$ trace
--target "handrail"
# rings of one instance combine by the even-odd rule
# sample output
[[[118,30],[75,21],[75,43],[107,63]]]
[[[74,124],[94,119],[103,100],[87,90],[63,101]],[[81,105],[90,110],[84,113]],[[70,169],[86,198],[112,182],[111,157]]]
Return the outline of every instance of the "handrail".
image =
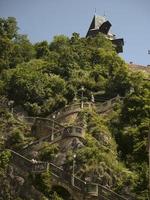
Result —
[[[8,149],[13,155],[14,153],[14,162],[16,158],[17,155],[17,164],[21,166],[21,168],[25,168],[28,172],[29,171],[37,173],[41,172],[40,173],[48,169],[48,167],[49,163],[47,162],[32,160],[29,159],[15,151],[10,149]],[[19,162],[18,158],[24,161],[26,161],[26,163]]]
[[[107,111],[112,108],[113,108],[114,104],[118,101],[116,100],[121,100],[123,99],[119,96],[115,97],[109,100],[99,104],[100,103],[96,103],[95,105],[97,109],[98,114],[99,113],[102,113]]]
[[[14,151],[15,150],[7,149],[10,151],[16,156],[25,161],[26,161],[25,163],[20,163],[21,167],[26,164],[26,169],[29,170],[29,166],[30,168],[31,166],[31,171],[37,173],[47,170],[48,166],[50,166],[53,174],[60,178],[63,180],[68,181],[69,185],[72,178],[74,179],[73,184],[71,181],[71,185],[76,188],[82,191],[86,192],[90,195],[98,196],[99,195],[105,199],[109,198],[119,200],[128,200],[115,192],[104,186],[99,184],[90,182],[86,182],[79,178],[68,173],[67,172],[69,181],[65,176],[64,178],[64,170],[56,165],[52,163],[47,162],[39,161],[34,162],[34,160],[31,160],[20,154]],[[73,133],[75,134],[70,135],[69,128],[71,127],[78,128],[82,128],[78,126],[70,126],[66,127],[57,122],[56,120],[48,118],[36,117],[24,117],[24,119],[31,119],[35,121],[32,123],[36,123],[36,120],[43,120],[48,121],[54,123],[60,127],[62,128],[60,129],[55,129],[55,132],[53,132],[54,136],[54,140],[49,141],[52,143],[55,143],[65,138],[63,134],[61,136],[62,130],[63,132],[66,128],[66,131],[68,131],[68,135],[65,136],[67,137],[71,136],[73,137],[78,136],[78,133]],[[110,108],[112,108],[116,101],[121,98],[117,96],[117,97],[113,98],[102,103],[98,105],[99,104],[93,104],[92,102],[88,102],[84,103],[84,107],[89,106],[87,107],[93,106],[101,108],[104,112],[108,110]],[[23,151],[45,140],[47,140],[52,137],[52,133],[39,139],[23,147]],[[61,112],[68,111],[75,109],[81,109],[79,102],[78,104],[70,105],[66,106],[65,108],[61,109]],[[91,188],[94,186],[96,190],[90,191],[86,189]],[[30,166],[27,164],[26,162],[29,162]]]
[[[75,103],[77,104],[71,104],[64,107],[59,110],[56,111],[51,114],[50,116],[55,115],[56,115],[56,119],[57,117],[58,119],[64,116],[65,115],[73,113],[78,112],[82,110],[81,105],[80,103]],[[120,99],[121,101],[122,99],[123,98],[118,95],[117,96],[113,98],[100,103],[86,102],[84,102],[84,108],[89,107],[98,107],[96,108],[100,107],[102,108],[102,112],[106,112],[108,110],[107,107],[109,105],[111,109],[112,107],[116,101]],[[69,113],[68,112],[69,110]]]
[[[52,163],[40,161],[38,161],[35,163],[33,163],[33,161],[27,158],[15,151],[10,149],[7,149],[11,152],[15,155],[16,155],[20,158],[30,163],[31,164],[31,169],[28,169],[29,171],[36,172],[38,173],[44,171],[42,170],[47,170],[47,167],[50,166],[53,174],[59,177],[63,180],[62,177],[64,178],[64,176],[61,176],[64,174],[64,170],[56,165]],[[102,185],[95,183],[88,183],[79,178],[75,176],[73,176],[74,180],[76,180],[80,183],[78,185],[74,184],[73,187],[76,187],[82,191],[83,190],[89,194],[90,195],[94,195],[95,197],[94,193],[86,191],[85,189],[88,185],[90,186],[94,185],[94,186],[99,188],[107,192],[107,195],[103,197],[106,199],[111,197],[120,198],[117,200],[127,200],[127,198],[125,198],[113,191]],[[100,193],[99,195],[99,191],[98,189],[98,196],[100,195],[101,196],[105,195],[105,192],[104,194]],[[70,181],[72,176],[73,175],[70,175]],[[39,170],[39,166],[43,166],[40,168]],[[74,181],[74,183],[78,183],[76,182]],[[111,196],[108,196],[109,195],[111,195]],[[83,185],[83,189],[82,187]],[[114,195],[113,197],[112,195]],[[55,169],[57,170],[54,170]],[[57,173],[58,172],[60,173]]]
[[[54,140],[51,141],[51,143],[56,143],[58,141],[67,137],[72,137],[70,136],[75,137],[79,137],[83,138],[83,136],[81,135],[78,134],[80,133],[76,133],[70,134],[70,131],[69,133],[68,128],[73,127],[82,129],[82,127],[78,126],[72,126],[64,127],[63,125],[63,128],[59,130],[55,130],[57,131],[53,132],[54,136]],[[49,139],[50,137],[51,139],[52,133],[46,136],[41,137],[41,138],[30,143],[24,146],[23,149],[24,150],[33,146],[34,145],[35,145],[43,141],[45,141]],[[68,133],[67,135],[62,134],[61,136],[60,134],[66,129]],[[60,136],[55,137],[55,135],[59,134],[57,133],[61,133],[58,135]]]
[[[64,126],[56,121],[56,120],[48,118],[40,117],[23,117],[23,119],[28,119],[26,120],[30,119],[34,120],[33,124],[34,122],[35,124],[36,120],[42,120],[49,121],[56,124],[61,127],[65,127]]]
[[[127,198],[123,197],[115,192],[104,186],[100,184],[98,184],[99,187],[104,190],[111,193],[111,195],[114,195],[120,199],[118,200],[122,199],[123,200],[129,200]]]
[[[14,154],[15,155],[16,155],[21,158],[25,160],[30,163],[32,163],[32,161],[24,156],[15,151],[11,149],[6,149],[8,150]]]
[[[68,111],[73,112],[78,112],[74,109],[79,109],[80,112],[81,108],[82,110],[80,102],[75,104],[71,104],[64,107],[59,110],[56,111],[51,114],[50,117],[53,117],[51,116],[56,115],[56,119],[58,116],[58,118],[63,116],[63,115],[67,113],[64,113]],[[119,96],[117,96],[113,98],[100,103],[86,102],[84,104],[85,109],[87,107],[93,107],[93,106],[98,108],[99,107],[103,107],[104,113],[105,111],[104,107],[108,106],[110,103],[110,108],[118,99],[122,100],[123,98]],[[34,120],[33,124],[34,122],[35,124],[36,120],[42,120],[49,121],[61,127],[65,127],[64,126],[55,120],[50,118],[38,117],[22,117],[25,119],[30,119]]]
[[[58,166],[53,163],[50,162],[50,164],[49,162],[50,166],[52,166],[62,171],[65,171],[60,167]]]
[[[50,116],[55,115],[55,114],[60,112],[65,111],[69,108],[73,106],[73,107],[77,107],[75,106],[79,107],[80,105],[80,103],[75,103],[77,104],[71,104],[67,105],[64,107],[52,113]]]
[[[51,134],[48,135],[43,137],[37,140],[36,140],[33,142],[23,147],[23,151],[24,150],[28,148],[41,142],[50,138],[51,136]],[[65,129],[60,129],[62,130],[59,130],[53,133],[54,134],[56,134],[62,131],[63,130]],[[57,138],[56,139],[57,141]],[[53,142],[54,142],[54,141],[53,140]]]
[[[86,184],[86,181],[84,181],[78,177],[76,176],[73,177],[78,180],[84,184]]]
[[[64,128],[64,126],[56,121],[56,120],[48,118],[36,117],[36,119],[49,121],[53,122],[59,126],[63,128]]]
[[[80,109],[81,111],[81,103],[77,103],[75,104],[71,104],[67,105],[59,110],[56,111],[51,114],[50,116],[55,115],[57,116],[55,117],[59,117],[57,118],[61,117],[61,114],[71,110],[75,112],[77,112],[76,109]],[[84,105],[84,107],[88,107],[93,105],[93,103],[91,102],[85,102]]]

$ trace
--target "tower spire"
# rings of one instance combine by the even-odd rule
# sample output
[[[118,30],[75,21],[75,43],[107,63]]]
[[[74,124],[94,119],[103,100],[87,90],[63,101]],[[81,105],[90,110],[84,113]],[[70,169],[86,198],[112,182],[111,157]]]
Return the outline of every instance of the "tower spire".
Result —
[[[103,17],[106,18],[106,13],[104,9],[104,12]]]
[[[97,11],[95,7],[94,15],[96,15],[96,11]]]

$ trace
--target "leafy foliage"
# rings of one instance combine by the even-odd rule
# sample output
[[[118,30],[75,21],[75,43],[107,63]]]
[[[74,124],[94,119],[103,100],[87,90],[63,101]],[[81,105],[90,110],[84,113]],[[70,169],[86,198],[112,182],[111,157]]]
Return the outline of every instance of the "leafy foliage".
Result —
[[[123,105],[119,115],[116,115],[113,119],[112,117],[111,125],[118,144],[118,149],[120,152],[121,159],[125,161],[126,165],[133,171],[135,171],[138,175],[138,183],[135,189],[140,199],[147,199],[148,190],[147,185],[148,187],[148,148],[147,150],[148,144],[148,138],[150,122],[149,118],[150,114],[150,85],[148,80],[144,78],[142,74],[137,73],[132,74],[130,79],[133,90],[125,97]]]
[[[31,177],[30,177],[32,181],[32,182],[38,190],[42,192],[45,196],[45,199],[48,199],[46,197],[48,197],[49,198],[51,198],[51,175],[50,171],[47,171],[40,174],[37,174],[35,177],[31,175]]]
[[[58,150],[59,150],[57,145],[56,144],[50,145],[46,143],[44,146],[43,144],[42,151],[40,154],[40,158],[42,158],[39,160],[47,161],[51,162],[55,156],[58,152]]]
[[[117,105],[113,112],[107,116],[99,117],[96,113],[86,112],[83,114],[87,122],[86,137],[86,145],[77,151],[76,165],[79,175],[84,178],[90,175],[94,181],[97,176],[101,177],[98,181],[105,185],[112,187],[117,191],[124,193],[123,186],[130,186],[129,192],[136,193],[138,199],[147,199],[148,171],[148,160],[147,145],[150,121],[149,122],[150,110],[150,85],[148,80],[140,73],[132,73],[128,68],[123,60],[118,56],[112,43],[101,34],[97,35],[96,37],[80,38],[79,34],[75,33],[69,38],[63,35],[55,36],[52,42],[42,41],[33,45],[25,35],[18,34],[18,30],[17,23],[15,18],[10,17],[6,19],[0,17],[0,95],[14,101],[14,112],[17,107],[21,107],[31,116],[46,116],[69,103],[76,97],[81,100],[82,93],[81,86],[84,86],[84,100],[91,99],[91,91],[95,96],[95,100],[99,101],[119,95],[123,97],[123,103]],[[9,147],[18,149],[32,139],[27,126],[11,114],[8,109],[4,109],[4,105],[0,105],[0,135],[4,137],[0,139],[0,145],[2,148]],[[49,175],[38,175],[36,182],[46,195],[50,196],[50,183],[48,180]],[[45,160],[52,160],[54,155],[58,151],[57,147],[53,147],[45,146],[40,156]],[[7,165],[10,156],[6,152],[1,155],[0,165],[2,174],[6,174],[3,170]],[[71,157],[67,159],[71,167]],[[53,199],[59,199],[55,193]]]
[[[34,57],[34,50],[33,46],[29,41],[27,37],[27,36],[18,34],[18,29],[16,19],[12,17],[8,17],[7,19],[1,18],[0,19],[0,72],[4,70],[4,69],[8,69],[14,67],[19,63],[28,61],[32,58]]]
[[[3,174],[4,172],[5,174],[8,166],[11,155],[11,154],[7,149],[6,151],[2,151],[0,154],[0,176],[4,175]]]

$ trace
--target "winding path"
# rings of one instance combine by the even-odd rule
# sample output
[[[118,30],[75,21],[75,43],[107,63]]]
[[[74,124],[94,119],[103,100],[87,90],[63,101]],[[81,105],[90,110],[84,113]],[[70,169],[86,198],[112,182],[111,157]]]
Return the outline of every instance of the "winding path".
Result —
[[[12,160],[13,164],[14,164],[30,173],[41,173],[50,169],[52,177],[52,184],[57,185],[59,185],[63,187],[69,191],[75,200],[81,200],[85,199],[96,200],[127,200],[127,198],[126,198],[101,185],[96,183],[86,182],[75,176],[69,173],[67,173],[61,168],[53,164],[53,163],[38,161],[31,160],[16,152],[10,149],[7,149],[11,152],[12,156]]]

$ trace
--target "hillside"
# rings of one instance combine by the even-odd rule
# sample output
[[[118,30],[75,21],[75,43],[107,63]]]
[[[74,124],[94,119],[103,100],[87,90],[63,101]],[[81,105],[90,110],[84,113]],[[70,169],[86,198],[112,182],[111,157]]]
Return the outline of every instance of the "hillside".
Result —
[[[131,63],[129,65],[128,63],[129,69],[130,69],[134,71],[135,72],[139,72],[137,71],[144,73],[145,76],[148,77],[149,77],[150,71],[150,66],[149,65],[147,66],[139,65]]]
[[[18,34],[18,28],[15,18],[10,18],[4,19],[0,18],[0,128],[0,199],[16,199],[20,200],[37,199],[69,200],[71,197],[75,200],[80,198],[78,197],[84,194],[86,199],[98,199],[97,195],[102,199],[131,199],[144,200],[148,199],[148,138],[150,111],[150,92],[149,73],[142,73],[137,70],[131,70],[129,66],[118,56],[112,43],[105,38],[103,34],[98,34],[96,37],[80,38],[79,34],[73,33],[71,39],[63,35],[55,36],[52,42],[44,41],[33,44],[30,42],[27,36]],[[101,191],[97,194],[95,188]]]

